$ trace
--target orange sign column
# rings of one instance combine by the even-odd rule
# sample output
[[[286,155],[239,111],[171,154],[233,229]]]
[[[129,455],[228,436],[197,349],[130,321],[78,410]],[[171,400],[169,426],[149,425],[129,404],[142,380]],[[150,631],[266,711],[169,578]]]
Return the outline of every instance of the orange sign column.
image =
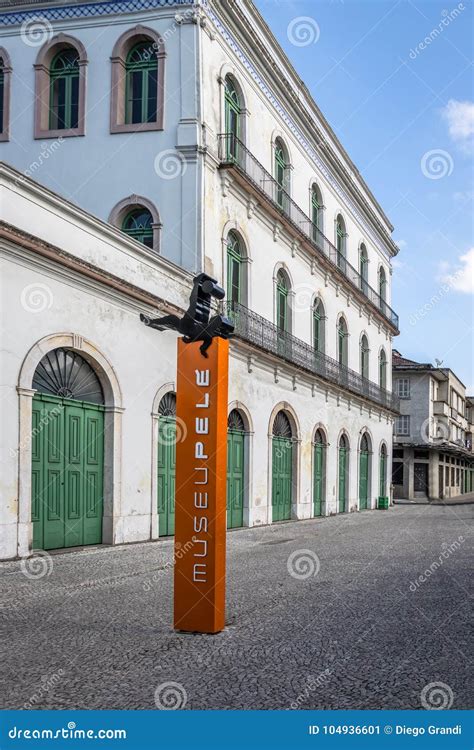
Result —
[[[185,437],[176,445],[176,501],[175,534],[174,610],[174,629],[191,632],[216,633],[225,627],[225,577],[227,433],[228,367],[229,341],[214,337],[206,358],[199,352],[200,342],[186,344],[178,339],[177,410],[177,421],[182,427]]]

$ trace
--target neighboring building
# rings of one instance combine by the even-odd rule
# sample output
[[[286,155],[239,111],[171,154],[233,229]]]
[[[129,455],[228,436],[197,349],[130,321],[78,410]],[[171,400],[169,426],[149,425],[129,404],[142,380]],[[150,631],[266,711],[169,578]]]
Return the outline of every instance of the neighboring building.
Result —
[[[443,499],[474,491],[474,455],[472,447],[473,398],[465,396],[465,386],[450,369],[436,367],[427,363],[418,363],[405,358],[397,351],[392,350],[393,388],[400,399],[400,415],[395,419],[393,454],[392,481],[395,497],[410,499],[418,498]]]
[[[251,2],[136,0],[65,4],[30,1],[2,16],[3,106],[1,157],[15,169],[1,169],[4,201],[5,304],[9,314],[4,379],[9,428],[1,450],[7,456],[1,512],[3,557],[26,554],[32,545],[58,547],[85,543],[138,541],[174,533],[174,483],[174,418],[175,334],[150,331],[138,323],[139,310],[185,308],[193,273],[204,269],[227,289],[226,311],[235,321],[237,337],[230,344],[228,523],[233,527],[376,507],[377,498],[388,496],[393,421],[399,402],[391,390],[391,341],[398,332],[398,318],[391,308],[391,258],[396,252],[390,223]],[[78,499],[67,510],[63,485],[49,484],[53,456],[87,455],[86,433],[95,429],[93,461],[70,480]],[[49,404],[61,406],[50,456],[43,438],[28,439],[31,420],[48,420]],[[37,286],[46,305],[39,313],[28,300]],[[69,381],[79,367],[87,389],[76,392]],[[28,35],[39,18],[45,34],[41,44]],[[86,471],[94,478],[91,498],[78,480]],[[76,430],[73,443],[66,426],[70,407]],[[76,518],[80,534],[68,533]]]

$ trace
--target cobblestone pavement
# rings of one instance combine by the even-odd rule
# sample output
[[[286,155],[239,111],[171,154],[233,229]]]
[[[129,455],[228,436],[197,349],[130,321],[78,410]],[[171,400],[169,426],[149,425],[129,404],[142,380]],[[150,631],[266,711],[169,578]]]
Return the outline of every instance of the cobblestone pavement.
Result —
[[[230,532],[228,536],[228,628],[217,636],[175,634],[170,626],[172,601],[172,546],[171,541],[60,553],[44,559],[52,573],[34,581],[33,563],[12,562],[0,564],[0,585],[2,606],[0,692],[4,707],[75,709],[155,709],[155,700],[176,702],[188,709],[363,708],[422,709],[421,692],[430,683],[442,682],[441,699],[456,708],[472,706],[468,663],[468,596],[473,507],[468,505],[455,507],[409,506]],[[417,580],[425,572],[425,583]]]

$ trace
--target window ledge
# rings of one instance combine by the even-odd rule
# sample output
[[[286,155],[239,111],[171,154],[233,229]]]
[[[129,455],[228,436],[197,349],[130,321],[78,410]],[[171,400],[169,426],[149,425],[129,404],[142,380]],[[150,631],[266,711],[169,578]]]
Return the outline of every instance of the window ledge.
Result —
[[[141,132],[158,131],[163,131],[164,129],[162,123],[158,122],[154,122],[150,123],[144,123],[122,124],[112,124],[110,127],[110,134],[123,133]]]

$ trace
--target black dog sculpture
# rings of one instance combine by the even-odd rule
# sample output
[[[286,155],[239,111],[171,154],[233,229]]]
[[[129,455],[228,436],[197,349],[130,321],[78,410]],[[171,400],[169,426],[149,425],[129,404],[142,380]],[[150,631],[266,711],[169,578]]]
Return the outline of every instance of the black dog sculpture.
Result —
[[[166,315],[159,318],[152,319],[140,313],[140,320],[148,326],[158,330],[173,329],[182,334],[185,343],[189,343],[199,341],[203,342],[200,348],[202,355],[207,358],[207,350],[216,336],[227,339],[233,336],[234,324],[227,318],[220,314],[213,316],[210,320],[211,301],[212,297],[218,300],[224,299],[225,291],[217,285],[217,281],[208,275],[201,273],[194,278],[189,307],[182,318],[172,314]]]

